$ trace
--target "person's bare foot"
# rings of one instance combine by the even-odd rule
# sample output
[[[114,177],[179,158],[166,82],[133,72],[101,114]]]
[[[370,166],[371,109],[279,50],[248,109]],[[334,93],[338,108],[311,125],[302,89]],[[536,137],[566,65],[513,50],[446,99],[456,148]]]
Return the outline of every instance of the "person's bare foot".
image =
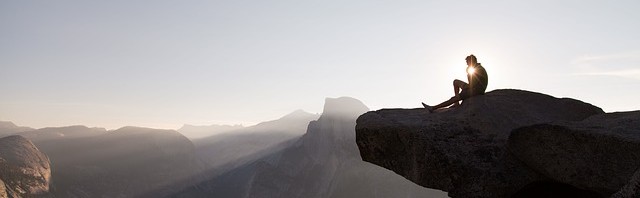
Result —
[[[425,109],[429,111],[431,113],[432,113],[434,109],[433,108],[433,107],[428,105],[424,103],[421,103]]]

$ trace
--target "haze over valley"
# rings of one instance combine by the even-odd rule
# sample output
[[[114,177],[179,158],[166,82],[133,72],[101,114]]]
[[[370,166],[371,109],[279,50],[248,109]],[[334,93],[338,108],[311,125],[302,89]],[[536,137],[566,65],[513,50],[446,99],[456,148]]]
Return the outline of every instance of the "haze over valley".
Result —
[[[103,128],[90,128],[83,126],[53,127],[37,129],[17,126],[4,120],[0,126],[0,135],[7,137],[22,137],[31,142],[50,160],[48,170],[51,174],[47,192],[33,193],[40,196],[78,197],[266,197],[386,197],[399,195],[413,197],[447,197],[445,192],[421,187],[383,168],[361,161],[355,142],[355,119],[369,109],[361,102],[352,98],[326,98],[323,114],[313,114],[297,110],[276,120],[262,122],[253,126],[185,126],[178,130],[166,130],[135,127],[125,127],[115,130],[107,130]],[[198,135],[191,139],[181,133]]]
[[[339,1],[244,0],[36,1],[0,1],[0,198],[11,197],[244,197],[318,197],[488,197],[542,197],[567,193],[580,197],[640,198],[640,141],[638,124],[640,104],[640,0],[599,1],[595,0],[449,1],[373,1],[361,0]]]

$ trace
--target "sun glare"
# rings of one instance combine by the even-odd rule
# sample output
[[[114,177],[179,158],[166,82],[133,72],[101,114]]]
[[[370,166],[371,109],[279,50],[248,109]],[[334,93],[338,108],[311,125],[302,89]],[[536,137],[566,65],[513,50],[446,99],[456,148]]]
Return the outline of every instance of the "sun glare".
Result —
[[[467,72],[469,75],[473,75],[475,72],[475,68],[473,67],[469,67],[467,68]]]
[[[487,91],[497,88],[512,87],[517,85],[513,82],[509,82],[509,80],[513,80],[518,73],[514,73],[516,66],[508,67],[504,67],[510,62],[512,66],[516,61],[510,52],[500,48],[495,48],[484,44],[482,48],[472,49],[465,53],[457,53],[455,57],[451,57],[452,61],[457,61],[452,63],[456,64],[457,67],[450,67],[454,77],[462,80],[466,80],[466,75],[464,77],[461,69],[467,67],[464,60],[464,57],[469,54],[474,54],[485,69],[489,77],[489,82]],[[467,68],[466,71],[467,74],[474,74],[476,69],[477,68]],[[461,49],[458,51],[466,51]]]

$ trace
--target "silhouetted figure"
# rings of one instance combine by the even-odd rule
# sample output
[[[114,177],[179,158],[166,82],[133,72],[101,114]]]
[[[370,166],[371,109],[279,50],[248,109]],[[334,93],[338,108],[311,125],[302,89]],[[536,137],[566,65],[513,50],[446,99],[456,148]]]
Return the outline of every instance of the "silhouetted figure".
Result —
[[[453,105],[452,107],[458,106],[460,101],[467,99],[473,96],[484,94],[488,83],[488,76],[486,70],[477,62],[477,58],[472,54],[465,59],[468,66],[467,69],[467,76],[469,84],[457,79],[453,80],[454,93],[455,95],[450,99],[435,106],[430,106],[422,102],[422,104],[428,111],[432,112],[437,109]]]

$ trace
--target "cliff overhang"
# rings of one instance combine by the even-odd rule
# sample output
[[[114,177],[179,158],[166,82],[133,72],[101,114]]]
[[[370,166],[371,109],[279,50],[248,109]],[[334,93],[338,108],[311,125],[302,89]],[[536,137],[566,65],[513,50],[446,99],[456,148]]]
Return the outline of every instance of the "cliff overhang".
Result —
[[[469,99],[460,106],[432,114],[422,109],[385,109],[367,112],[358,118],[356,128],[356,141],[363,160],[391,170],[421,186],[447,191],[451,197],[525,197],[540,193],[575,195],[585,197],[629,196],[637,193],[640,162],[640,112],[612,113],[607,115],[598,107],[571,98],[557,98],[543,94],[520,90],[505,89],[492,91]],[[623,193],[620,189],[628,189]]]

